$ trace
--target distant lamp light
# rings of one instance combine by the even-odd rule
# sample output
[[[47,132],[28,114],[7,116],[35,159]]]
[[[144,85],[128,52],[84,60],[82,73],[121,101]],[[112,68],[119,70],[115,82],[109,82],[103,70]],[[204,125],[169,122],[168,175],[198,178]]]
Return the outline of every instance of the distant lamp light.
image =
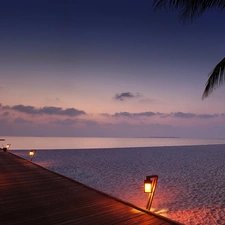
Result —
[[[8,150],[10,148],[11,144],[8,144],[5,146]]]
[[[155,191],[158,178],[158,175],[154,175],[150,176],[146,176],[146,180],[144,180],[144,191],[145,193],[149,193],[148,201],[147,204],[146,209],[150,210],[154,195],[154,193]]]
[[[30,150],[29,155],[32,156],[35,154],[33,150]]]
[[[35,156],[36,150],[31,150],[30,149],[29,154],[31,157],[30,161],[32,161],[34,156]]]
[[[7,144],[4,148],[3,146],[3,151],[5,152],[10,148],[11,144]]]

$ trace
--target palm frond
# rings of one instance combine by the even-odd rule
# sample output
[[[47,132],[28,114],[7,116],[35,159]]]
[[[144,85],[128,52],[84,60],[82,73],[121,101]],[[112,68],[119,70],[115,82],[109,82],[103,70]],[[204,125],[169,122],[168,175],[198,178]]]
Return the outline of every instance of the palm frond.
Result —
[[[225,77],[225,58],[223,58],[215,67],[212,72],[211,72],[209,77],[206,83],[206,84],[202,97],[202,99],[204,99],[210,95],[213,91],[215,89],[224,83]]]
[[[153,4],[154,10],[155,11],[156,11],[163,8],[167,10],[179,10],[180,12],[180,19],[182,22],[186,22],[188,20],[192,21],[195,18],[200,16],[207,10],[215,8],[221,9],[221,11],[225,9],[225,0],[154,0]],[[213,91],[215,89],[224,83],[225,77],[225,57],[223,60],[218,63],[209,76],[208,80],[207,81],[205,89],[203,93],[202,98],[203,99],[209,96]]]
[[[156,11],[157,10],[161,8],[170,9],[177,9],[181,6],[187,2],[184,0],[154,0],[153,5]]]
[[[217,8],[223,10],[225,9],[225,0],[154,0],[153,5],[155,11],[156,11],[163,8],[167,10],[179,10],[180,12],[180,21],[185,22],[189,20],[191,21],[197,17],[201,16],[205,11],[213,8]]]

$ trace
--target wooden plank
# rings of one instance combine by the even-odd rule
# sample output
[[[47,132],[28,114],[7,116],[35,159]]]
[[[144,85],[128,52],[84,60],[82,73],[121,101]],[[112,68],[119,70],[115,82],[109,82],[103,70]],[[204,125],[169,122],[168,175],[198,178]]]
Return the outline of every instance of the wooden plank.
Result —
[[[71,179],[47,170],[31,162],[14,155],[9,152],[0,152],[0,224],[9,225],[43,224],[52,225],[74,224],[89,225],[98,224],[96,225],[107,224],[148,224],[152,225],[167,224],[180,224],[156,215],[103,193]]]

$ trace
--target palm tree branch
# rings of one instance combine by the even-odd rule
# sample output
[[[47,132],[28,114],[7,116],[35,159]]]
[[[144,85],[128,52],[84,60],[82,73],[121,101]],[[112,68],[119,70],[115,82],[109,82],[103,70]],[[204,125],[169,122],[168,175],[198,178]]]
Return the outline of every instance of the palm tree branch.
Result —
[[[224,83],[225,75],[225,58],[223,58],[215,67],[211,73],[210,72],[209,77],[206,83],[206,85],[202,95],[202,99],[204,99],[210,95],[213,91],[215,89]]]
[[[224,11],[225,7],[225,0],[154,0],[153,5],[155,11],[156,11],[163,8],[167,10],[180,10],[180,21],[185,22],[189,20],[191,21],[195,18],[200,16],[207,10],[214,8],[218,8]]]

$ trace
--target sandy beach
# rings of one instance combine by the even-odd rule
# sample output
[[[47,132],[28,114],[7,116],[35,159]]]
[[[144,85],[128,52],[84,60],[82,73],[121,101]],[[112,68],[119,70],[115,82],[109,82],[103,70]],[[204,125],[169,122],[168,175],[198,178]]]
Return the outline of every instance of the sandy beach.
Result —
[[[145,208],[148,195],[143,192],[143,182],[147,175],[157,174],[159,178],[151,210],[162,215],[187,225],[208,224],[212,225],[221,224],[225,224],[225,200],[224,196],[225,190],[225,167],[224,163],[225,153],[225,145],[204,145],[200,146],[153,147],[135,148],[98,149],[72,150],[38,150],[33,160],[36,163],[48,169],[64,175],[119,198],[132,203],[140,207]],[[12,150],[11,152],[29,160],[28,151],[24,150]]]

